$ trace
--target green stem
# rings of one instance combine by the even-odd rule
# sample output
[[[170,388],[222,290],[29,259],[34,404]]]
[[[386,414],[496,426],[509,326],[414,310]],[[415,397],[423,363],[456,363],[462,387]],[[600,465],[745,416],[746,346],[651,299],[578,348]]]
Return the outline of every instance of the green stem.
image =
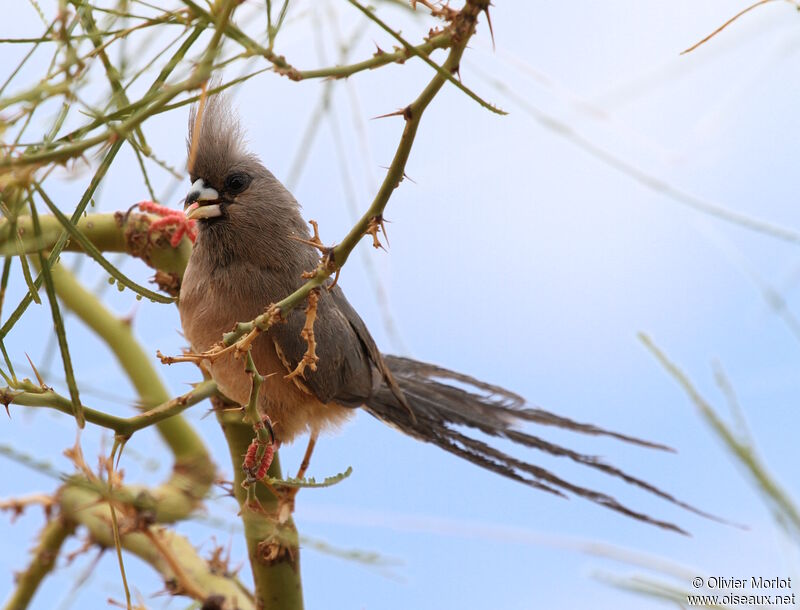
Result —
[[[76,383],[65,329],[53,282],[51,266],[44,252],[40,250],[38,254],[38,266],[44,280],[45,288],[51,310],[53,325],[62,359],[65,377],[69,391],[73,414],[80,429],[85,427],[85,418],[83,412],[78,388]],[[41,235],[41,228],[39,224],[36,208],[32,200],[30,200],[31,210],[35,233],[37,237]]]
[[[148,118],[155,114],[179,94],[196,88],[208,80],[212,72],[213,62],[219,50],[219,45],[226,28],[230,27],[228,21],[237,4],[236,0],[227,0],[215,21],[215,31],[209,44],[196,69],[186,80],[175,85],[165,87],[130,106],[141,108],[117,125],[113,125],[98,135],[51,149],[38,150],[18,156],[10,156],[0,157],[0,173],[11,168],[35,167],[54,162],[65,162],[84,153],[88,149],[101,144],[111,142],[115,155],[128,133],[136,129]],[[66,94],[69,89],[67,85],[64,90],[56,93]],[[78,218],[73,218],[74,223]]]
[[[81,217],[75,225],[78,231],[98,250],[104,252],[123,252],[140,258],[151,267],[181,277],[191,251],[191,243],[188,238],[184,238],[177,248],[170,247],[168,240],[160,233],[149,234],[149,224],[157,217],[139,213],[125,214],[121,212],[114,213],[92,214]],[[21,216],[16,219],[16,231],[20,237],[24,253],[33,253],[41,249],[50,249],[57,241],[63,229],[62,225],[55,216],[40,216],[41,237],[35,238],[31,216]],[[11,220],[0,220],[0,254],[9,255],[18,255],[14,240],[10,234],[15,227]],[[83,252],[81,244],[70,239],[64,250]]]
[[[375,15],[374,11],[362,5],[355,0],[348,0],[349,3],[355,7],[371,20],[401,43],[408,53],[418,56],[442,77],[451,83],[485,108],[500,115],[508,114],[484,100],[464,85],[460,80],[453,77],[453,73],[458,73],[459,66],[457,62],[450,67],[438,65],[425,54],[421,53],[398,33],[390,27],[382,20]],[[458,16],[462,17],[472,5],[481,5],[478,9],[488,11],[489,2],[474,1],[468,3]],[[474,32],[474,25],[472,31],[469,32],[468,37]],[[461,53],[465,47],[461,45]],[[459,45],[457,41],[454,47]]]
[[[105,50],[105,45],[92,14],[92,6],[72,0],[84,28],[88,35],[103,66],[112,91],[112,103],[118,107],[131,104],[121,82],[120,73],[110,60]],[[149,150],[141,126],[137,126],[134,131],[142,147]]]
[[[81,218],[94,193],[107,172],[121,147],[122,141],[116,141],[109,149],[94,175],[71,217],[70,221],[73,225]],[[28,293],[0,329],[0,341],[4,338],[24,313],[32,301],[32,296]],[[66,231],[61,231],[50,252],[50,258],[46,264],[55,263],[68,241],[68,235]],[[40,272],[34,283],[37,289],[42,285],[43,277]],[[7,158],[0,158],[0,167]]]
[[[129,288],[138,294],[146,297],[155,302],[166,303],[172,303],[174,299],[155,292],[138,284],[119,271],[116,267],[103,257],[101,252],[72,224],[53,202],[42,188],[37,183],[34,187],[36,191],[73,240],[77,242],[85,253],[92,258],[119,283]],[[37,232],[37,236],[42,233]]]
[[[64,306],[71,310],[106,343],[131,381],[139,396],[139,405],[142,410],[147,410],[169,401],[171,396],[157,373],[153,361],[135,337],[130,323],[113,315],[95,295],[83,287],[69,271],[60,265],[55,265],[52,270],[56,291]],[[204,443],[190,425],[181,416],[160,421],[157,426],[162,437],[178,460],[199,456],[208,457]]]
[[[57,517],[48,521],[41,533],[39,543],[33,553],[33,558],[25,570],[17,574],[15,588],[5,605],[3,610],[23,610],[28,607],[41,582],[54,567],[61,548],[66,539],[75,531],[76,522]]]
[[[121,538],[122,548],[132,553],[153,567],[163,578],[168,590],[188,596],[202,603],[212,596],[222,596],[226,603],[214,607],[236,608],[240,610],[255,610],[251,595],[239,585],[232,573],[227,570],[220,570],[201,558],[189,540],[169,530],[150,526],[144,531],[127,514],[120,526],[123,531]],[[114,536],[111,524],[111,511],[108,503],[98,493],[79,485],[65,485],[58,496],[63,513],[87,528],[91,539],[98,544],[110,548],[114,546]]]
[[[190,407],[216,394],[216,382],[209,380],[197,385],[193,390],[164,403],[139,415],[127,418],[115,416],[83,405],[84,416],[88,422],[114,431],[116,435],[127,439],[137,431],[179,414]],[[50,408],[66,414],[72,414],[72,404],[70,399],[51,390],[22,382],[18,385],[25,388],[0,388],[0,404]]]
[[[87,290],[61,265],[55,265],[52,270],[56,291],[64,306],[70,309],[92,330],[101,338],[112,351],[139,394],[139,405],[142,410],[147,410],[169,401],[171,397],[156,371],[151,359],[135,338],[129,323],[114,316],[93,293]],[[154,424],[175,457],[172,476],[166,483],[154,489],[146,491],[152,498],[157,522],[177,521],[186,518],[204,498],[214,481],[215,470],[203,441],[188,422],[178,414]]]
[[[245,475],[242,469],[243,458],[254,436],[253,426],[242,422],[240,411],[223,411],[224,404],[214,398],[215,409],[229,448],[234,474],[234,494],[239,504],[256,591],[256,603],[258,608],[274,610],[303,610],[303,600],[299,562],[298,534],[292,519],[288,516],[280,523],[279,500],[262,483],[256,483],[247,489],[243,486]],[[281,476],[279,459],[276,453],[267,475],[276,479]]]

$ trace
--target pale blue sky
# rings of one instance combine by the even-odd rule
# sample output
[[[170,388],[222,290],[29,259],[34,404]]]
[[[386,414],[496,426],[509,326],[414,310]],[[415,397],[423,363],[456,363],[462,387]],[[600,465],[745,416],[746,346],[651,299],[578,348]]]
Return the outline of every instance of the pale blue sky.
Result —
[[[607,459],[708,511],[749,526],[747,532],[706,521],[609,479],[555,460],[526,455],[582,483],[591,483],[652,514],[675,521],[693,533],[689,539],[648,527],[586,502],[548,497],[397,434],[365,414],[319,444],[310,473],[320,478],[353,466],[352,478],[331,489],[302,491],[296,515],[301,533],[339,547],[376,551],[401,563],[379,570],[306,549],[301,560],[308,608],[631,609],[674,607],[618,591],[592,577],[599,570],[628,574],[638,570],[575,550],[575,541],[599,542],[657,555],[708,576],[799,576],[796,548],[784,539],[745,477],[702,422],[685,396],[635,337],[645,331],[686,371],[702,392],[727,416],[724,398],[714,383],[711,361],[721,361],[737,392],[763,460],[791,494],[800,495],[797,440],[800,351],[797,339],[764,300],[759,286],[770,286],[784,296],[789,313],[799,309],[800,252],[796,246],[700,214],[621,173],[547,126],[479,75],[488,73],[547,116],[568,125],[587,142],[685,192],[788,228],[800,227],[796,149],[800,139],[797,12],[787,3],[770,3],[750,13],[703,47],[682,58],[679,53],[747,5],[733,0],[653,2],[613,0],[604,2],[496,2],[492,15],[497,51],[482,24],[461,66],[463,82],[511,113],[504,118],[487,112],[447,85],[423,119],[404,181],[388,206],[389,253],[360,246],[380,274],[403,345],[388,336],[362,255],[352,257],[339,281],[385,351],[407,354],[502,385],[559,414],[670,444],[679,454],[668,455],[543,429],[542,435]],[[351,225],[341,167],[348,167],[357,209],[363,211],[395,148],[401,119],[367,120],[408,104],[431,73],[417,61],[356,76],[334,90],[334,115],[344,143],[342,156],[329,122],[323,122],[294,193],[327,242],[340,239]],[[304,128],[321,92],[322,82],[295,83],[265,73],[238,90],[234,98],[253,148],[280,179],[287,179]],[[59,452],[74,441],[74,422],[61,415],[14,408],[11,420],[0,423],[0,442],[49,456],[62,471],[69,468]],[[79,379],[122,398],[123,405],[86,393],[91,405],[126,414],[133,392],[101,345],[73,320],[69,327]],[[176,308],[135,301],[132,292],[107,292],[107,303],[121,315],[138,306],[134,327],[151,352],[177,353],[183,345]],[[4,550],[0,557],[0,598],[9,589],[11,572],[23,565],[42,516],[34,511],[13,523],[0,515]],[[131,153],[125,151],[101,188],[100,210],[123,209],[147,196]],[[129,480],[157,480],[170,466],[154,433],[137,433],[122,459]],[[15,361],[43,361],[50,312],[34,306],[11,335],[7,346]],[[186,111],[155,119],[145,130],[163,160],[183,167]],[[293,21],[279,37],[279,51],[300,67],[319,65],[312,19]],[[73,608],[99,608],[123,593],[115,564],[109,553]],[[1,497],[53,489],[54,482],[6,461]],[[53,609],[88,561],[84,558],[50,576],[32,607]],[[184,608],[184,601],[147,597],[162,586],[147,567],[129,557],[126,564],[150,608]],[[323,21],[334,11],[346,36],[358,22],[358,13],[344,2],[295,2],[294,15],[316,10]],[[19,2],[0,28],[0,37],[37,35],[41,26],[30,4]],[[199,405],[186,415],[200,427],[222,471],[231,471],[218,427]],[[67,211],[89,178],[85,172],[50,184]],[[383,33],[369,28],[352,56],[359,59],[392,44]],[[175,366],[161,371],[176,395],[198,376],[191,366]],[[203,525],[180,525],[195,542],[228,541],[229,533]],[[235,505],[221,498],[208,504],[208,515],[236,524]],[[102,434],[90,429],[82,436],[86,456],[96,456]],[[91,287],[106,276],[87,260],[80,273]],[[305,444],[299,443],[283,452],[284,465],[295,469]],[[408,21],[402,32],[414,41],[428,26]],[[149,272],[134,261],[124,269],[144,282]],[[16,276],[7,302],[19,300],[24,286]],[[169,176],[155,171],[157,193],[169,186]],[[182,183],[166,203],[175,207],[188,183]],[[329,37],[323,52],[331,64],[337,55]],[[20,50],[3,47],[11,65]],[[242,556],[242,545],[234,534],[233,553]],[[159,460],[153,473],[142,455]]]

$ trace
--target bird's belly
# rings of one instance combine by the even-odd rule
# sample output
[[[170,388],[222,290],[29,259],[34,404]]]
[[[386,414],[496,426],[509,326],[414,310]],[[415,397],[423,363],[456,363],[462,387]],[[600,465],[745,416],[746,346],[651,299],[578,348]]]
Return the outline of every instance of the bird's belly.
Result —
[[[290,372],[277,353],[272,339],[267,332],[258,337],[252,344],[252,355],[259,373],[265,377],[259,393],[259,410],[270,418],[277,438],[280,442],[288,442],[304,432],[319,432],[343,424],[354,410],[332,402],[327,404],[321,402],[311,393],[285,377]],[[236,322],[251,319],[264,310],[263,297],[257,298],[253,295],[231,295],[238,283],[229,279],[225,282],[206,281],[199,289],[182,291],[179,305],[184,333],[195,353],[206,351],[221,340],[223,334],[232,329]],[[245,370],[245,360],[229,354],[207,365],[219,388],[228,398],[244,406],[249,400],[252,382]],[[186,275],[193,271],[191,263]]]
[[[342,425],[355,410],[331,402],[326,404],[321,402],[312,394],[285,377],[289,372],[279,357],[268,335],[262,335],[253,343],[252,350],[254,362],[260,374],[265,377],[259,392],[259,411],[269,417],[277,440],[284,443],[292,441],[296,436],[308,432],[318,433]],[[229,354],[209,364],[209,369],[220,390],[233,401],[243,405],[249,401],[252,385],[251,379],[245,371],[244,360]]]

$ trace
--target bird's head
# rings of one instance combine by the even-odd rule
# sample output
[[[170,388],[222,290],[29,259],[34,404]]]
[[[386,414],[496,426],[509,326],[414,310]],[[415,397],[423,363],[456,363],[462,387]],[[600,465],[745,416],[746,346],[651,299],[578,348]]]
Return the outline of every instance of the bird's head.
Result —
[[[190,188],[185,200],[186,218],[198,220],[198,237],[193,250],[195,264],[201,259],[214,266],[226,266],[238,261],[257,265],[262,268],[286,268],[299,277],[301,273],[314,265],[315,253],[313,249],[299,246],[292,236],[307,237],[308,232],[294,197],[264,166],[257,157],[246,149],[244,133],[235,114],[223,95],[212,95],[205,103],[194,108],[190,115],[188,141]]]
[[[245,221],[258,211],[254,209],[264,199],[260,196],[274,179],[257,158],[245,149],[243,132],[235,115],[222,95],[208,96],[206,103],[193,108],[190,115],[188,141],[188,167],[191,184],[184,206],[187,218],[200,221],[200,227],[218,223],[234,224]]]

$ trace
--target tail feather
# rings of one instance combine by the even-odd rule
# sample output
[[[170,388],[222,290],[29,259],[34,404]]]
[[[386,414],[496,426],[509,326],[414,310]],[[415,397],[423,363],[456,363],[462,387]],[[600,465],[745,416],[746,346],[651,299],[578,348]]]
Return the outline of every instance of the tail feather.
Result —
[[[429,442],[482,467],[535,488],[564,497],[569,493],[581,497],[638,520],[686,535],[684,530],[674,524],[654,518],[625,506],[611,496],[568,482],[542,467],[522,461],[482,441],[463,434],[456,426],[470,427],[490,436],[504,438],[551,455],[563,457],[618,478],[685,509],[711,519],[720,520],[692,506],[651,484],[601,460],[595,456],[586,455],[519,430],[515,426],[522,421],[557,427],[585,434],[609,436],[622,441],[655,449],[673,451],[669,447],[571,420],[541,409],[526,407],[522,397],[504,389],[437,366],[395,356],[384,356],[384,360],[411,408],[411,412],[401,405],[390,389],[385,387],[376,392],[365,407],[372,415],[421,440]],[[459,383],[460,387],[446,381]]]
[[[675,453],[674,449],[668,446],[604,429],[594,425],[575,421],[539,408],[527,407],[525,398],[504,388],[475,379],[467,375],[449,370],[430,364],[395,356],[383,356],[395,376],[401,376],[408,380],[427,382],[439,379],[455,381],[486,393],[485,396],[477,396],[482,404],[470,413],[493,417],[502,415],[514,423],[521,420],[544,425],[563,428],[590,435],[611,437],[632,444]],[[456,403],[477,398],[475,394],[454,386],[440,383],[431,391],[441,394],[443,398],[449,398]]]

